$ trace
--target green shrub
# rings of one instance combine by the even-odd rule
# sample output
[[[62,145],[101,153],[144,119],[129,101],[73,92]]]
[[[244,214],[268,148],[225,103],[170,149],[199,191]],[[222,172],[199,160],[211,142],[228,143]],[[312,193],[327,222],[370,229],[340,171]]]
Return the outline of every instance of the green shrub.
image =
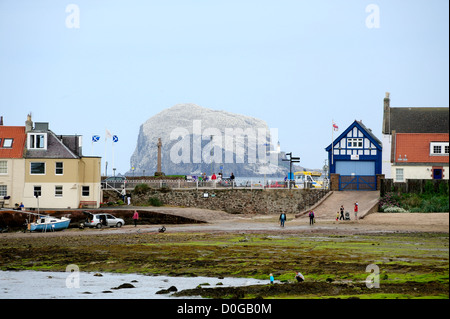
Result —
[[[434,184],[431,180],[427,180],[424,187],[424,193],[426,194],[430,194],[434,193]]]
[[[439,186],[439,194],[442,195],[447,195],[448,197],[449,193],[449,190],[448,183],[443,183],[441,182]]]
[[[143,194],[147,193],[150,188],[148,185],[149,184],[140,183],[142,184],[137,184],[134,189],[134,193],[140,195],[138,194]]]
[[[151,197],[148,199],[148,203],[149,205],[158,207],[163,205],[159,198],[155,197]]]

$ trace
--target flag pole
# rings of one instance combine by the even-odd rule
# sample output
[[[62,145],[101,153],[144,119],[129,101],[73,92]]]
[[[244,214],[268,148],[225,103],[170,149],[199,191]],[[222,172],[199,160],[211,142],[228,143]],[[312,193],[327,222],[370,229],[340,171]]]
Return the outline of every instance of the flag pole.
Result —
[[[331,160],[331,165],[333,165],[334,161],[333,162],[334,152],[334,125],[333,127],[334,123],[334,121],[332,118],[332,143],[331,141],[332,145]],[[331,168],[330,166],[330,170],[331,172]]]

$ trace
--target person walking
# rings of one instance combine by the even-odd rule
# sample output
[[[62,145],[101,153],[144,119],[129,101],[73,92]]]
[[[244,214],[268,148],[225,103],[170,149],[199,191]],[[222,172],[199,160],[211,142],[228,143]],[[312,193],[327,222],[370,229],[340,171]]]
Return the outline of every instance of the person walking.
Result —
[[[280,219],[279,217],[280,222],[280,226],[283,227],[284,227],[284,226],[286,219],[286,215],[284,212],[280,214]]]
[[[336,220],[337,222],[339,219],[340,213],[338,212],[340,211],[337,211]]]
[[[355,220],[359,219],[358,218],[357,216],[358,212],[358,204],[356,201],[354,204],[354,208]]]
[[[233,189],[234,187],[234,183],[235,177],[233,173],[233,171],[230,176],[230,180],[232,187]]]
[[[131,203],[131,193],[127,193],[127,205],[130,205]]]
[[[345,220],[344,213],[344,207],[345,206],[341,205],[340,210],[340,216],[339,220]]]
[[[137,226],[137,222],[139,218],[139,214],[138,214],[137,210],[135,210],[132,218],[133,218],[135,228]]]
[[[309,212],[310,224],[311,225],[315,224],[314,223],[314,216],[315,218],[314,213],[312,210]]]
[[[274,277],[272,273],[270,273],[269,277],[271,285],[272,284],[274,283]]]

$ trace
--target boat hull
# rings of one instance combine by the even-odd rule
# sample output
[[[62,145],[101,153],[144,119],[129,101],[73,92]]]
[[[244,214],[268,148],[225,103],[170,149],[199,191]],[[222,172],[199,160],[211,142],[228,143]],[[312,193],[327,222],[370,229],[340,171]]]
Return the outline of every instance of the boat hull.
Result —
[[[44,232],[51,231],[58,231],[62,230],[67,229],[70,223],[70,219],[66,219],[68,220],[63,220],[55,222],[47,223],[38,223],[40,224],[35,223],[31,223],[30,226],[30,231],[46,231]]]

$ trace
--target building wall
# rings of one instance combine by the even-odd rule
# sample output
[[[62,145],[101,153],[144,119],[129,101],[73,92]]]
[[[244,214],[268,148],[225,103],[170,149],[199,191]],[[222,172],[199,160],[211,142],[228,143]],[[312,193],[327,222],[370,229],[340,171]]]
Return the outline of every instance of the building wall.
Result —
[[[391,165],[392,167],[391,158],[391,138],[392,138],[390,134],[383,134],[382,137],[383,152],[382,155],[382,174],[384,174],[387,179],[392,177],[391,172],[392,170]]]
[[[449,179],[449,166],[447,162],[447,165],[432,164],[416,165],[393,165],[391,169],[391,175],[394,182],[405,182],[406,179],[433,179],[432,171],[434,167],[442,167],[444,171],[443,172],[443,179]],[[397,169],[403,169],[403,179],[399,179],[399,177],[397,173]]]
[[[11,198],[5,202],[4,206],[10,208],[14,208],[15,203],[19,204],[22,200],[23,196],[24,184],[24,175],[25,159],[0,159],[2,161],[7,161],[7,174],[0,174],[0,185],[6,185],[7,189],[7,196],[11,196]]]
[[[39,199],[39,207],[52,208],[78,208],[81,201],[95,201],[99,207],[101,199],[101,193],[100,158],[96,157],[91,158],[71,159],[25,159],[25,182],[23,196],[23,200],[25,207],[37,207],[38,203],[34,195],[35,186],[41,186],[41,196]],[[31,174],[30,168],[32,162],[41,162],[45,163],[45,174]],[[56,174],[56,162],[63,162],[63,174]]]

